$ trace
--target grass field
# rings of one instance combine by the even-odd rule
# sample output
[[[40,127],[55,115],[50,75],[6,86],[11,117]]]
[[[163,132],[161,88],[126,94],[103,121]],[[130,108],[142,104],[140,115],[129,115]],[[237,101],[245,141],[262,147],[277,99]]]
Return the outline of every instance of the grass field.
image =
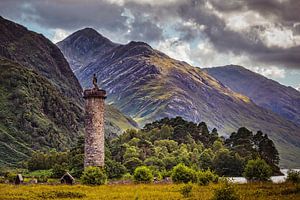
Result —
[[[167,184],[141,184],[119,185],[90,186],[76,185],[72,186],[62,185],[22,185],[18,186],[6,184],[0,184],[0,200],[16,200],[39,199],[96,199],[101,199],[108,200],[112,199],[137,200],[147,200],[162,199],[166,200],[185,199],[197,199],[202,200],[211,199],[216,188],[220,187],[220,184],[212,184],[208,186],[202,186],[194,185],[190,197],[184,198],[180,191],[183,185]],[[300,188],[295,185],[286,183],[279,184],[265,183],[257,183],[255,184],[236,184],[234,187],[241,200],[268,200],[300,200]]]

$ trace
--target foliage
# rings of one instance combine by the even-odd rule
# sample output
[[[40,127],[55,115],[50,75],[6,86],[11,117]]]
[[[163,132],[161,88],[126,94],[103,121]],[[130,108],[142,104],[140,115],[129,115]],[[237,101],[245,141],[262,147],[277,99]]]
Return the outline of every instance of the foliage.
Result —
[[[280,170],[278,166],[279,162],[279,155],[277,150],[272,140],[269,139],[267,135],[265,135],[260,131],[258,131],[255,135],[245,127],[242,127],[238,129],[237,133],[235,133],[235,132],[231,134],[230,138],[225,141],[227,147],[233,151],[237,153],[246,160],[254,159],[257,157],[263,158],[272,169],[273,173],[278,174],[280,174]]]
[[[221,175],[230,176],[238,176],[242,174],[244,167],[244,159],[241,158],[238,153],[235,153],[226,149],[222,148],[217,151],[215,156],[213,160],[213,163],[214,167],[213,167],[217,174]]]
[[[66,172],[68,168],[68,165],[66,163],[62,163],[64,164],[58,165],[59,164],[54,165],[52,169],[52,173],[51,177],[54,178],[61,178]]]
[[[187,183],[189,184],[185,184],[180,190],[181,195],[182,194],[184,198],[186,198],[190,197],[192,192],[193,186],[191,183]]]
[[[68,154],[65,152],[57,152],[54,150],[47,154],[39,151],[34,152],[30,158],[27,162],[28,164],[28,168],[30,171],[39,170],[44,170],[53,168],[56,165],[61,165],[68,162]]]
[[[37,179],[38,183],[46,183],[48,180],[48,176],[44,175],[40,175],[42,176],[38,176]]]
[[[149,167],[158,179],[169,176],[174,167],[181,163],[187,167],[197,171],[201,170],[205,171],[209,169],[221,176],[241,176],[245,165],[249,159],[255,156],[272,154],[270,150],[267,151],[263,149],[273,149],[271,140],[260,132],[254,135],[245,128],[241,128],[228,139],[219,137],[216,128],[211,132],[208,131],[206,124],[202,122],[198,125],[194,123],[186,121],[179,117],[171,119],[165,118],[161,120],[148,124],[141,130],[130,129],[114,139],[105,141],[105,170],[109,179],[119,179],[127,172],[133,174],[135,169],[140,166],[145,166]],[[59,165],[66,163],[71,174],[76,177],[80,177],[83,171],[84,149],[84,138],[80,136],[69,152],[60,152],[52,151],[47,154],[40,152],[35,152],[32,157],[28,160],[28,168],[32,169],[41,168],[52,169],[56,164]],[[188,135],[180,136],[179,130]],[[259,148],[263,143],[269,147]],[[277,166],[274,162],[272,169],[277,169]],[[274,159],[277,152],[273,152]],[[246,157],[243,159],[240,153]],[[202,184],[207,184],[204,180]]]
[[[127,173],[122,176],[122,180],[132,180],[133,178],[133,176],[129,173]]]
[[[75,145],[73,145],[69,153],[68,160],[69,158],[69,168],[73,176],[78,178],[81,176],[84,169],[84,138],[83,136],[79,136]]]
[[[196,176],[196,172],[192,169],[188,167],[183,164],[179,164],[173,168],[171,177],[173,182],[176,183],[182,183],[195,182],[197,177]]]
[[[127,171],[125,166],[120,163],[113,160],[107,159],[106,158],[105,165],[105,170],[108,176],[108,178],[113,179],[118,179],[122,177]]]
[[[207,170],[205,171],[198,171],[196,175],[197,175],[197,183],[201,185],[207,185],[211,182],[213,183],[217,183],[219,178],[219,176],[212,172],[213,171]]]
[[[300,183],[300,171],[290,170],[289,169],[286,181],[289,182],[296,183]]]
[[[10,183],[14,183],[16,178],[17,174],[12,172],[10,172],[6,174],[5,177]]]
[[[81,181],[83,184],[92,185],[102,185],[106,183],[107,179],[107,177],[104,170],[99,167],[87,167],[84,171],[81,177]]]
[[[141,167],[137,167],[134,172],[134,177],[133,175],[135,182],[143,183],[147,183],[152,182],[154,177],[153,176],[152,172],[148,167],[144,166],[139,166]]]
[[[234,186],[227,181],[223,182],[220,187],[216,189],[215,188],[214,194],[212,200],[238,200],[239,198],[239,197],[236,192]]]
[[[124,163],[124,165],[130,173],[133,173],[136,168],[143,165],[142,161],[139,159],[134,157],[130,159]]]
[[[62,151],[70,147],[73,141],[72,139],[80,134],[82,127],[83,117],[82,108],[60,92],[51,82],[34,71],[9,60],[0,58],[0,142],[7,144],[0,147],[0,164],[5,163],[16,166],[21,161],[25,160],[33,153],[33,149],[44,151],[48,151],[52,148]],[[41,167],[33,167],[34,170]]]
[[[271,167],[263,160],[259,158],[254,160],[249,160],[246,166],[245,165],[245,170],[243,174],[248,180],[255,181],[267,181],[271,177],[272,171]]]

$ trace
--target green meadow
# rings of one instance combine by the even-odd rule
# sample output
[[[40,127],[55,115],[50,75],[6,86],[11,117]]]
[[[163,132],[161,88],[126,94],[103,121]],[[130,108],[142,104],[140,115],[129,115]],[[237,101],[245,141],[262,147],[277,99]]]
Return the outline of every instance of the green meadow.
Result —
[[[41,184],[27,185],[20,185],[0,184],[0,200],[18,200],[41,199],[79,199],[94,200],[103,199],[108,200],[113,199],[136,200],[140,199],[145,200],[161,199],[170,200],[184,199],[197,200],[208,200],[213,198],[214,192],[217,188],[221,187],[221,184],[211,184],[207,186],[202,186],[195,184],[192,185],[192,189],[188,196],[184,196],[182,192],[183,184],[120,184],[96,186],[86,186],[77,184],[72,186],[64,185],[45,185]],[[294,184],[288,183],[282,183],[278,184],[270,183],[250,183],[246,184],[234,184],[233,186],[240,200],[295,200],[300,199],[300,187]]]

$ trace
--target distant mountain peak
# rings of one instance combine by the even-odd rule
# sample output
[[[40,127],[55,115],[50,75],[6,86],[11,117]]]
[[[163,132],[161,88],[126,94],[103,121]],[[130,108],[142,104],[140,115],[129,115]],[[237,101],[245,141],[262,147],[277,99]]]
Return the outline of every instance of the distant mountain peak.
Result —
[[[110,45],[115,44],[107,38],[102,35],[94,29],[92,28],[87,27],[87,28],[82,29],[75,32],[69,36],[63,41],[72,43],[77,42],[85,42],[89,44],[94,43],[94,45],[101,45],[106,44]],[[59,45],[63,42],[59,42],[57,44]]]
[[[151,48],[152,50],[152,47],[148,44],[144,42],[140,41],[131,41],[126,45],[131,46],[146,46]]]
[[[68,37],[68,38],[81,37],[98,38],[96,39],[108,40],[109,42],[109,39],[108,39],[95,30],[95,29],[87,27],[87,28],[82,29],[75,32]]]

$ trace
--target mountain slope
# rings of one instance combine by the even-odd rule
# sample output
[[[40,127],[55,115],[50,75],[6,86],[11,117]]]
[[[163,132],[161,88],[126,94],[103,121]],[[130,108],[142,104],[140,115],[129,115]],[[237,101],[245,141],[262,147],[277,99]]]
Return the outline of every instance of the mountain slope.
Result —
[[[45,77],[63,94],[72,98],[76,102],[81,101],[81,87],[60,50],[49,40],[42,35],[35,33],[20,25],[0,17],[0,56],[16,62],[27,68],[33,69],[41,75]]]
[[[280,84],[263,76],[239,66],[230,65],[230,66],[219,67],[209,68],[205,69],[209,74],[217,79],[234,91],[245,95],[251,98],[256,104],[260,106],[268,109],[293,122],[300,125],[300,92],[290,87],[287,87]]]
[[[141,42],[131,42],[125,45],[117,45],[99,52],[100,48],[90,58],[88,54],[86,58],[90,63],[80,63],[81,68],[74,72],[83,87],[90,87],[89,78],[96,73],[101,86],[108,91],[108,97],[107,102],[114,105],[123,112],[131,117],[142,125],[148,122],[165,117],[173,117],[179,115],[188,120],[196,122],[204,121],[207,122],[210,128],[216,127],[221,134],[228,134],[242,126],[248,127],[254,131],[261,130],[269,135],[275,142],[281,154],[282,162],[282,166],[300,166],[300,161],[297,160],[300,154],[300,135],[298,131],[299,127],[289,122],[269,111],[257,106],[247,97],[232,91],[202,70],[191,66],[184,62],[177,61],[158,51],[151,48],[148,44]],[[85,31],[81,30],[71,35],[73,41],[76,41],[76,48],[71,47],[74,46],[64,42],[69,41],[69,37],[57,44],[63,52],[68,51],[65,55],[68,62],[72,63],[73,61],[69,55],[77,55],[80,50],[80,43],[85,49],[85,43],[79,41],[86,36]],[[98,34],[99,39],[103,40],[103,36]]]
[[[54,148],[58,150],[66,150],[72,142],[73,138],[78,136],[82,132],[82,128],[81,122],[83,121],[82,110],[68,98],[62,95],[49,81],[32,70],[27,68],[7,59],[0,58],[0,92],[1,96],[0,101],[0,155],[0,164],[15,164],[29,156],[33,150],[46,150],[50,148]]]
[[[33,150],[40,150],[47,151],[52,148],[59,150],[66,150],[75,142],[77,137],[83,133],[84,113],[83,106],[82,89],[77,79],[74,75],[63,55],[57,47],[42,35],[29,31],[22,26],[0,17],[0,26],[1,30],[0,35],[0,165],[15,165],[29,156]],[[125,116],[118,110],[111,106],[107,106],[105,118],[105,131],[107,137],[112,137],[116,135],[121,134],[124,129],[138,127],[132,119]]]

